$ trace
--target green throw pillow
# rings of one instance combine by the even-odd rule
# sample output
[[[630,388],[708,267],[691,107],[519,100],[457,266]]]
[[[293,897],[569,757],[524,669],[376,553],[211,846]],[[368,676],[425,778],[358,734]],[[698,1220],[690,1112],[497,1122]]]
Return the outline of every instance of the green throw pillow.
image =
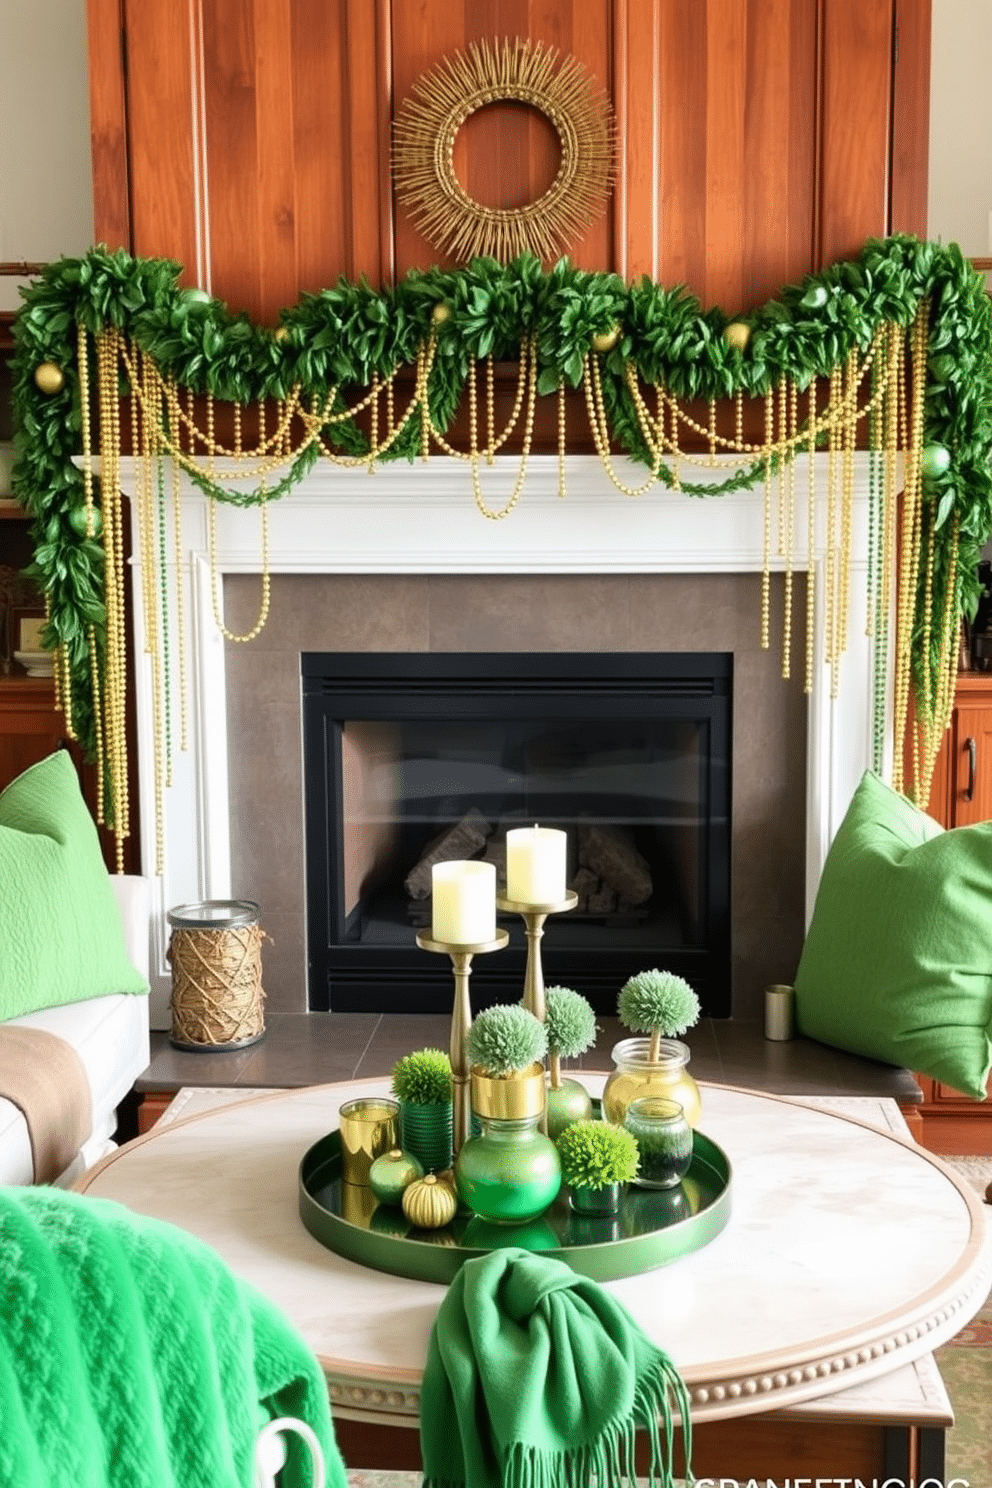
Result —
[[[118,906],[102,856],[97,831],[82,796],[73,764],[67,752],[57,752],[29,768],[0,794],[0,1020],[101,995],[117,993],[146,993],[149,985],[128,960]]]
[[[984,1098],[992,1060],[992,932],[992,822],[946,831],[870,771],[862,778],[827,856],[810,926],[795,982],[798,1030],[829,1045],[912,1069],[979,1099]]]

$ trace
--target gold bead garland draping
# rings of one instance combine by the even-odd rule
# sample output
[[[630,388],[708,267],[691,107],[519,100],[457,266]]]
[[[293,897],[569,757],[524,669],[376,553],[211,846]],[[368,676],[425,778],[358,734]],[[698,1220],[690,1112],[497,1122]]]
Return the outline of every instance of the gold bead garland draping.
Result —
[[[267,504],[284,490],[301,455],[372,472],[413,419],[419,422],[419,455],[427,460],[435,449],[468,465],[476,508],[490,521],[508,518],[523,496],[533,437],[539,354],[534,337],[523,338],[513,408],[497,431],[492,357],[481,372],[470,364],[467,380],[468,450],[452,445],[432,414],[429,390],[441,316],[417,351],[412,392],[401,407],[395,387],[399,365],[347,406],[335,386],[305,397],[297,385],[266,415],[264,402],[253,408],[258,437],[246,444],[247,408],[227,409],[228,445],[217,438],[218,400],[209,395],[198,401],[162,376],[153,359],[114,328],[93,337],[97,377],[94,389],[89,334],[81,329],[78,344],[85,530],[104,545],[107,624],[104,656],[90,631],[90,674],[102,779],[101,817],[117,834],[118,865],[128,830],[120,376],[124,378],[137,470],[133,503],[134,547],[140,559],[142,617],[152,691],[157,872],[163,870],[163,793],[171,777],[174,709],[180,711],[179,747],[187,745],[187,673],[179,491],[182,471],[207,493],[212,598],[218,627],[230,642],[250,642],[264,627],[271,599]],[[742,486],[764,478],[761,645],[771,647],[773,570],[782,570],[781,670],[790,676],[795,614],[793,583],[796,569],[806,569],[804,690],[810,692],[820,664],[835,694],[848,634],[856,453],[859,429],[870,452],[868,589],[864,627],[873,637],[876,675],[887,667],[890,596],[894,596],[893,650],[894,784],[924,803],[951,705],[956,664],[955,573],[950,575],[941,612],[934,614],[935,513],[923,490],[921,451],[928,307],[924,301],[909,331],[883,323],[869,346],[805,390],[800,418],[800,388],[787,379],[767,391],[761,442],[747,441],[742,396],[707,406],[704,423],[664,384],[644,384],[632,362],[625,363],[625,385],[650,462],[645,478],[633,486],[622,479],[612,447],[599,350],[585,352],[581,381],[586,415],[603,471],[626,498],[642,497],[662,476],[678,491],[687,465],[740,474]],[[226,629],[221,611],[216,532],[216,501],[261,505],[261,600],[257,619],[243,635]],[[519,428],[519,467],[508,498],[494,507],[483,496],[483,470]],[[918,682],[908,787],[902,762],[904,737],[910,730],[913,628],[920,613],[925,633],[923,677]],[[334,446],[335,430],[363,413],[369,447],[361,454],[343,454]],[[566,495],[567,402],[562,385],[557,392],[558,495]],[[797,557],[797,456],[807,459],[806,553]],[[70,735],[73,712],[71,671],[65,649],[54,670]],[[888,690],[875,677],[875,750],[877,763]],[[816,594],[824,607],[824,652],[813,654]],[[96,510],[93,431],[99,424],[100,510]],[[825,538],[822,560],[816,557],[815,530],[822,517]]]

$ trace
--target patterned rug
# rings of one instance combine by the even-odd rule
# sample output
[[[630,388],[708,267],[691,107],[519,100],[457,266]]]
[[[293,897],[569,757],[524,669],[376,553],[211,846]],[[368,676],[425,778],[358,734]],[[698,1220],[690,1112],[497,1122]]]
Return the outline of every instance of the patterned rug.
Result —
[[[992,1300],[991,1296],[969,1324],[947,1344],[935,1352],[936,1360],[955,1411],[955,1425],[947,1434],[946,1482],[960,1477],[973,1488],[992,1488]],[[992,1180],[992,1159],[976,1157],[949,1157],[942,1159],[964,1176],[983,1199],[986,1187]]]
[[[992,1488],[992,1296],[975,1317],[954,1339],[936,1351],[937,1362],[955,1411],[956,1425],[947,1433],[945,1483],[958,1478],[971,1488]],[[421,1474],[411,1472],[354,1470],[348,1473],[349,1488],[420,1488]],[[963,1156],[942,1158],[969,1182],[982,1199],[992,1179],[992,1158]],[[720,1479],[725,1488],[732,1488],[731,1479]]]

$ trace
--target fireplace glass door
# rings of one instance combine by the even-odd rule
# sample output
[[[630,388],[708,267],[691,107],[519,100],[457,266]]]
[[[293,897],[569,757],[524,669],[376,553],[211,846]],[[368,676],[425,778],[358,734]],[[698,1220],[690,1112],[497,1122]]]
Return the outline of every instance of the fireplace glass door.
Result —
[[[575,910],[548,918],[541,950],[545,982],[577,988],[603,1013],[615,1013],[617,992],[629,975],[654,966],[690,979],[710,1016],[730,1013],[729,877],[731,656],[727,654],[306,654],[302,656],[310,1007],[343,1011],[449,1011],[453,995],[450,964],[416,946],[417,929],[431,929],[430,868],[437,858],[482,858],[494,862],[499,893],[504,891],[506,831],[531,823],[565,830],[568,840],[568,882],[579,898]],[[472,977],[472,1007],[519,999],[524,985],[525,939],[519,916],[500,916],[512,939],[506,951],[475,958]]]

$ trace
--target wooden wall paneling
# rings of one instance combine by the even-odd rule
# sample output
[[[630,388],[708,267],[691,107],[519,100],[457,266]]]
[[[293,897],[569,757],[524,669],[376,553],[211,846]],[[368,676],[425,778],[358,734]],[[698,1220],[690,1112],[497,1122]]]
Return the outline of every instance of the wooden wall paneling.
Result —
[[[889,232],[911,232],[924,239],[928,234],[928,190],[932,0],[896,0],[896,43],[893,74],[893,108]]]
[[[254,319],[264,318],[260,298],[262,250],[262,182],[260,176],[260,134],[279,130],[283,119],[266,120],[259,130],[255,9],[252,0],[225,0],[221,3],[201,5],[203,36],[203,67],[201,79],[207,162],[206,201],[210,276],[209,287],[228,303],[231,312],[247,311]],[[262,47],[279,45],[276,35],[261,37]],[[280,144],[272,144],[269,153],[276,154]]]
[[[814,268],[857,255],[869,236],[885,235],[888,227],[889,143],[893,31],[893,0],[878,0],[867,6],[863,0],[821,0],[820,177],[818,188],[818,224]]]
[[[349,278],[367,277],[374,284],[390,277],[390,266],[382,262],[379,219],[381,176],[390,172],[390,142],[380,138],[381,116],[379,84],[383,71],[380,60],[377,7],[366,0],[345,0],[345,72],[342,79],[342,95],[347,98],[348,152],[344,164],[350,200],[350,253]]]
[[[815,9],[804,0],[750,0],[747,20],[742,179],[744,228],[740,307],[750,311],[779,293],[782,285],[796,281],[812,267],[815,164],[815,98],[817,33]]]
[[[173,4],[150,3],[146,0],[125,0],[128,63],[126,87],[130,170],[132,251],[139,256],[175,258],[183,267],[182,283],[195,284],[207,278],[200,199],[201,172],[196,150],[192,70],[199,52],[195,9],[197,0]]]
[[[659,250],[657,278],[669,285],[684,283],[704,299],[706,292],[707,239],[707,205],[701,185],[706,176],[706,49],[709,5],[698,0],[669,0],[661,6],[660,48],[656,63],[661,115],[657,168],[661,185]]]
[[[338,276],[350,272],[350,202],[345,190],[349,153],[349,141],[343,8],[339,0],[294,0],[292,19],[293,146],[296,226],[297,290],[316,291],[332,284]]]
[[[405,0],[390,0],[391,50],[393,61],[393,117],[411,93],[413,83],[420,75],[433,67],[443,55],[466,48],[465,0],[422,0],[416,7]],[[415,228],[407,208],[396,200],[394,233],[396,278],[400,279],[411,268],[425,268],[434,263],[448,264],[449,260],[437,253]]]
[[[815,93],[817,29],[815,12],[800,0],[737,0],[727,3],[688,4],[663,4],[657,71],[661,113],[659,154],[661,247],[656,277],[667,283],[685,282],[706,305],[719,304],[729,313],[754,308],[811,267],[815,137],[812,100]],[[630,151],[644,153],[644,142],[635,143],[638,126],[631,108]],[[631,36],[629,56],[647,44],[647,36]],[[631,264],[640,266],[644,256],[631,247]]]
[[[90,123],[95,242],[114,248],[131,246],[130,187],[128,168],[127,118],[123,68],[124,22],[121,0],[87,0],[87,9]]]
[[[254,24],[256,43],[254,63],[256,126],[255,130],[258,183],[258,282],[256,292],[257,315],[264,323],[274,324],[280,307],[293,304],[298,296],[297,233],[293,69],[294,47],[297,41],[294,14],[287,15],[284,0],[254,0]]]

